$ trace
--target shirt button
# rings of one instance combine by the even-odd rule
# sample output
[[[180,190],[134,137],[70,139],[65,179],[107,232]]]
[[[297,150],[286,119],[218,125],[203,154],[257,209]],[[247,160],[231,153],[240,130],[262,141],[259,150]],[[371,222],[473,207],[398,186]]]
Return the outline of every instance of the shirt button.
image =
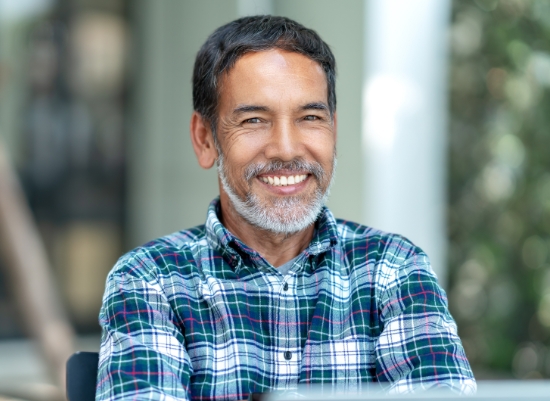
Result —
[[[284,354],[284,358],[287,360],[291,360],[292,358],[292,353],[290,351],[286,351]]]
[[[233,259],[230,264],[232,264],[230,265],[234,268],[237,267],[239,263],[237,259]]]
[[[285,282],[283,286],[283,291],[287,291],[289,287],[288,283]]]

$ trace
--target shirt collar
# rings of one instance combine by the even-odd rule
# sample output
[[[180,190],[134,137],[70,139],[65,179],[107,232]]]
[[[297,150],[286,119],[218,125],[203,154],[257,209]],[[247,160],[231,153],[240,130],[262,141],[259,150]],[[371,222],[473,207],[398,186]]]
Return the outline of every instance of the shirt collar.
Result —
[[[229,253],[233,259],[239,251],[246,253],[255,259],[261,257],[256,251],[249,247],[237,238],[228,230],[224,226],[219,219],[220,205],[219,196],[209,204],[205,226],[207,239],[211,247],[218,250],[223,254]],[[337,223],[333,215],[327,207],[324,205],[316,221],[314,234],[311,242],[304,252],[308,255],[317,255],[327,251],[338,243]]]

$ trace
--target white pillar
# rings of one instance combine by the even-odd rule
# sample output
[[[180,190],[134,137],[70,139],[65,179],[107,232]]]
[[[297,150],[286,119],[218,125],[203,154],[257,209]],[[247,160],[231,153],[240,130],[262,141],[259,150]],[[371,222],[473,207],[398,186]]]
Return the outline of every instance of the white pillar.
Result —
[[[450,11],[450,0],[368,0],[365,9],[365,75],[363,91],[363,154],[365,162],[365,220],[367,224],[380,229],[403,234],[427,252],[442,285],[446,283],[446,248],[447,244],[446,223],[446,116],[447,112],[446,85],[446,35]]]

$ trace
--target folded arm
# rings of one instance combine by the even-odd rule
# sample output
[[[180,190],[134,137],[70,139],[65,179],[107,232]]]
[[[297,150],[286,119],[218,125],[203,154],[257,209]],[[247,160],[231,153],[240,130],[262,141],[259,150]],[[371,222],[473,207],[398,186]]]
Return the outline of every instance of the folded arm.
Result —
[[[175,318],[172,309],[151,269],[147,269],[147,258],[136,253],[120,260],[108,277],[102,308],[100,314],[100,323],[103,329],[99,365],[96,400],[180,400],[189,398],[188,387],[192,368],[189,357],[183,345],[183,336],[179,328],[174,324]]]
[[[377,360],[377,377],[380,382],[391,382],[390,391],[400,393],[435,387],[447,387],[454,391],[466,394],[476,391],[476,383],[457,332],[457,327],[448,310],[446,294],[439,286],[425,254],[421,253],[411,257],[396,271],[388,273],[389,280],[381,296],[380,308],[383,330],[376,346]]]

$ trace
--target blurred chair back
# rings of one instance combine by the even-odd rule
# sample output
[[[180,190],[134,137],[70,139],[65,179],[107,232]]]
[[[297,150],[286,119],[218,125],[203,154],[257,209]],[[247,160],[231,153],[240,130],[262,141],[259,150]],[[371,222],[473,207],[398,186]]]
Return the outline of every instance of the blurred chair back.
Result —
[[[95,401],[95,396],[96,385],[98,366],[98,353],[94,352],[75,352],[68,360],[66,366],[66,387],[67,399],[70,401]]]

